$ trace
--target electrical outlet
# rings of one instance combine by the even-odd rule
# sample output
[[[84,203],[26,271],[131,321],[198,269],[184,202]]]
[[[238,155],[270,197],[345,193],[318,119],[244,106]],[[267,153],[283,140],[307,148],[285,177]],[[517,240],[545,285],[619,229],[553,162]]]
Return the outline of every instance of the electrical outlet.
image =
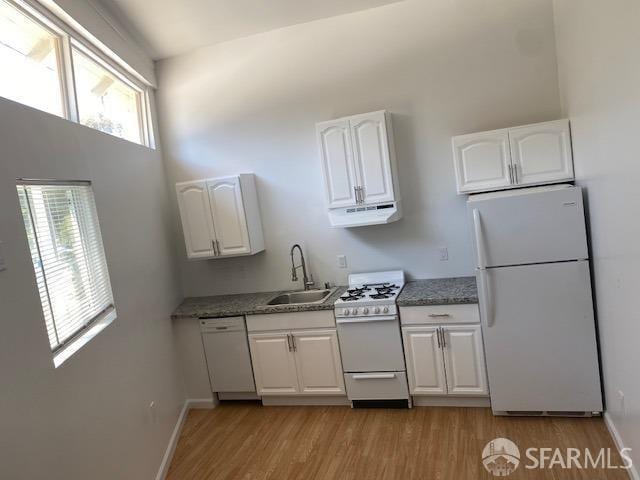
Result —
[[[347,268],[347,260],[345,255],[338,255],[337,258],[337,263],[338,267],[343,269],[346,268]]]
[[[449,258],[448,253],[448,248],[446,247],[442,247],[438,249],[440,262],[441,261],[448,261]]]
[[[618,389],[617,394],[618,404],[620,412],[623,416],[626,415],[625,402],[625,396],[623,391]]]

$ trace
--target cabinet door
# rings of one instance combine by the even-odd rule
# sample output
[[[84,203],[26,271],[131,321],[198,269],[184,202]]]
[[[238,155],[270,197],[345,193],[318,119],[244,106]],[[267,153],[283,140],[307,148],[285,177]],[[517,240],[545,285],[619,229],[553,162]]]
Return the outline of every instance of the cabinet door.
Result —
[[[294,346],[300,393],[312,395],[341,395],[345,393],[344,380],[338,344],[336,330],[319,330],[315,331],[293,332]]]
[[[447,382],[448,393],[454,395],[484,395],[488,394],[483,346],[482,341],[481,328],[478,324],[469,326],[451,326],[441,327],[443,332],[445,366]]]
[[[356,171],[359,180],[358,184],[362,189],[362,195],[365,204],[394,201],[394,194],[392,172],[385,112],[379,111],[350,117],[351,132]]]
[[[192,259],[199,258],[206,258],[214,256],[213,241],[215,237],[211,211],[207,189],[205,182],[186,182],[176,184],[177,198],[183,229],[187,254],[188,258]]]
[[[507,130],[498,130],[489,132],[459,136],[453,138],[453,151],[458,193],[497,189],[512,185],[511,177],[509,171],[511,160],[509,145],[509,136]]]
[[[509,130],[512,160],[514,165],[517,184],[526,185],[570,180],[574,178],[569,126],[568,120],[561,120],[514,128]]]
[[[445,373],[442,350],[439,345],[438,334],[439,327],[410,327],[402,329],[410,391],[411,395],[443,395],[447,393]]]
[[[352,148],[349,124],[348,120],[337,120],[328,122],[319,123],[316,128],[327,197],[330,208],[350,206],[357,204],[355,190],[357,183]]]
[[[295,394],[299,392],[294,352],[290,346],[289,334],[285,333],[275,334],[249,334],[249,342],[257,391],[257,395],[288,395]]]
[[[249,253],[251,251],[241,188],[239,177],[227,177],[208,181],[207,185],[217,242],[219,249],[218,255],[235,255]]]

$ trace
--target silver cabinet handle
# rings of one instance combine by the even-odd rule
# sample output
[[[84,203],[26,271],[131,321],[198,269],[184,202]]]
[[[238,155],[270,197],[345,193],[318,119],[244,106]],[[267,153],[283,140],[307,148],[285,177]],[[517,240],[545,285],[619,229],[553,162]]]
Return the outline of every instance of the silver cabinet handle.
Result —
[[[442,349],[447,348],[446,337],[446,333],[445,329],[441,327],[440,330],[441,330],[442,342]]]
[[[221,255],[221,251],[220,249],[219,242],[216,238],[216,246],[218,254],[219,255]]]
[[[296,352],[297,350],[296,340],[294,335],[293,334],[291,335],[293,351]]]
[[[359,188],[360,198],[360,203],[364,203],[364,189],[361,185]]]
[[[438,318],[447,317],[451,317],[451,315],[447,313],[442,313],[444,314],[429,314],[428,316],[432,318]]]
[[[509,182],[510,184],[514,184],[514,179],[513,175],[512,164],[509,164],[508,166]]]
[[[356,203],[359,203],[358,187],[356,186],[353,187],[354,191],[354,195]]]
[[[439,350],[441,347],[440,329],[440,327],[439,329],[439,326],[436,330],[437,336],[437,343]]]
[[[517,164],[513,164],[513,171],[514,183],[517,184],[519,183],[518,174],[518,166]]]
[[[212,245],[214,256],[216,256],[218,255],[216,245],[216,241],[212,239]]]
[[[291,335],[289,334],[287,334],[287,339],[288,351],[290,352],[292,351],[291,340]]]

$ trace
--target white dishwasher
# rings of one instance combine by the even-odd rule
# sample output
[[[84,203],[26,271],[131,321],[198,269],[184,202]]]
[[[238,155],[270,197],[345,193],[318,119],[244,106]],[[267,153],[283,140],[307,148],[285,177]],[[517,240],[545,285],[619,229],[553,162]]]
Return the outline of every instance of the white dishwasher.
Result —
[[[257,398],[252,367],[244,316],[239,317],[217,318],[200,317],[200,327],[212,392],[216,392],[221,400],[237,400]]]

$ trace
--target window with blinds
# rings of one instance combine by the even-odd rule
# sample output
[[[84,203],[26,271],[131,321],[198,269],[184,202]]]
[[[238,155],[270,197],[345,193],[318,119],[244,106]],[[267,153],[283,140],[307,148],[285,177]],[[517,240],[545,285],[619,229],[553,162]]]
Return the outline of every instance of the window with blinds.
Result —
[[[92,188],[89,182],[19,181],[17,187],[20,203],[50,344],[53,352],[59,351],[82,333],[89,330],[94,323],[108,316],[115,318],[115,310]]]

